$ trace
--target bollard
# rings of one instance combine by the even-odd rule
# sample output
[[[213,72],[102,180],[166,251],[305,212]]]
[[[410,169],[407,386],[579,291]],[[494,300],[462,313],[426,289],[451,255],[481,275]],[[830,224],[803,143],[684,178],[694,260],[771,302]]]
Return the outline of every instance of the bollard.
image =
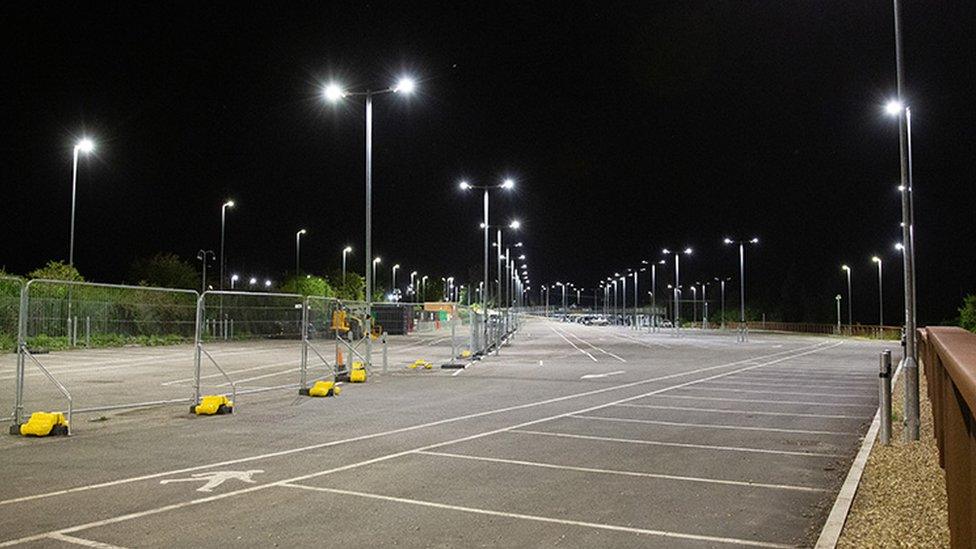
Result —
[[[385,374],[388,370],[388,351],[387,340],[388,334],[385,330],[381,335],[382,347],[382,372]]]
[[[892,408],[891,401],[891,351],[886,349],[880,355],[879,390],[879,402],[881,423],[880,430],[880,437],[883,444],[890,445],[891,431]]]

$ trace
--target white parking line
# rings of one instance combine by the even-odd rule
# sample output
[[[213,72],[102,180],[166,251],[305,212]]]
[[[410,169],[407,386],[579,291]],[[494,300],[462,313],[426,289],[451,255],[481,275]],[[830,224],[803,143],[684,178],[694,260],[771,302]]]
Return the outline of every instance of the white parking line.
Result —
[[[810,401],[794,401],[763,399],[744,399],[687,395],[659,395],[664,398],[674,398],[698,400],[725,401],[734,402],[757,403],[765,403],[795,405],[820,406],[841,407],[864,408],[874,409],[878,407],[874,405],[829,403]]]
[[[632,439],[575,434],[558,432],[512,429],[508,432],[545,436],[623,443],[658,446],[689,448],[707,450],[786,455],[810,457],[840,458],[845,456],[840,454],[779,450],[774,450],[754,448],[670,442],[641,439]]]
[[[551,326],[550,325],[550,329],[574,348],[588,357],[595,362],[599,362],[593,355],[577,346],[571,341],[567,338],[561,333]]]
[[[826,389],[826,390],[847,388],[854,389],[858,389],[867,392],[871,391],[871,385],[861,384],[842,383],[834,384],[810,383],[786,383],[764,382],[722,380],[720,383],[724,385],[764,387],[772,387],[794,389],[804,388],[819,389]],[[874,386],[878,385],[875,382]]]
[[[80,538],[59,533],[54,533],[47,536],[48,538],[59,541],[72,544],[99,549],[125,549],[125,548],[101,542]]]
[[[819,393],[805,392],[795,392],[768,390],[756,390],[740,389],[717,387],[706,387],[696,387],[696,390],[703,390],[742,393],[772,394],[789,395],[812,396],[833,397],[838,398],[861,399],[869,398],[874,395],[856,394]]]
[[[385,436],[501,413],[544,405],[618,390],[738,365],[760,359],[768,359],[779,356],[765,365],[773,364],[841,345],[839,341],[835,345],[825,346],[821,343],[788,351],[781,351],[758,357],[661,376],[552,398],[539,401],[457,416],[431,422],[343,439],[273,452],[179,469],[104,482],[27,496],[23,496],[0,501],[0,506],[46,498],[152,479],[178,474],[278,457]],[[611,405],[657,394],[666,388],[616,402]],[[757,367],[751,366],[720,375],[730,375]],[[709,379],[716,376],[672,386],[674,388]],[[575,414],[591,410],[576,410]]]
[[[339,489],[284,483],[283,486],[305,490],[352,496],[454,511],[508,518],[564,525],[590,528],[679,539],[760,547],[784,548],[792,546],[768,542],[682,533],[669,531],[657,530],[556,518],[468,507],[411,499]]]
[[[670,349],[671,347],[667,345],[653,341],[647,342],[643,340],[636,338],[628,336],[623,336],[609,331],[609,335],[618,339],[625,340],[646,347],[651,348],[658,347],[666,349]]]
[[[579,337],[568,330],[564,330],[565,333],[580,342],[588,346],[593,349],[601,352],[618,360],[622,362],[627,362],[626,360],[615,354],[598,347],[587,341]]]
[[[127,521],[252,492],[344,471],[393,459],[419,451],[424,451],[478,439],[565,417],[572,414],[584,413],[635,400],[666,391],[790,360],[839,346],[844,342],[827,345],[822,342],[811,346],[748,359],[750,361],[784,355],[760,364],[745,367],[606,403],[517,424],[404,451],[392,453],[361,461],[280,481],[254,486],[220,494],[181,502],[141,511],[125,514],[74,526],[0,542],[0,548],[45,538],[52,533],[68,534],[88,529]],[[601,393],[733,366],[744,361],[738,361],[639,381],[493,410],[449,418],[423,424],[331,442],[323,443],[256,456],[168,472],[74,488],[43,494],[0,501],[0,505],[37,499],[164,476],[181,472],[185,472],[297,453],[344,443],[370,439],[386,435],[405,432],[518,409],[528,408]],[[758,451],[762,453],[779,453],[774,451]]]
[[[299,359],[293,359],[291,360],[285,361],[234,370],[228,370],[227,373],[229,375],[284,366],[296,363]],[[194,381],[194,377],[189,377],[160,383],[160,385],[165,386],[174,385]],[[201,375],[200,379],[220,378],[224,376],[218,372],[213,374]]]
[[[617,406],[626,407],[667,410],[686,411],[691,411],[711,413],[756,415],[780,416],[809,418],[832,419],[854,419],[863,420],[867,418],[861,416],[818,414],[795,413],[787,412],[775,412],[752,410],[720,409],[657,405],[636,404],[625,403]]]
[[[597,416],[571,415],[572,418],[611,422],[633,423],[685,427],[717,429],[757,431],[799,434],[852,436],[858,434],[853,432],[846,432],[776,428],[745,426],[739,426],[720,424],[712,424],[692,423],[674,422],[658,420],[650,420],[626,418],[617,418]]]
[[[827,492],[828,490],[820,488],[792,485],[773,484],[710,478],[629,471],[572,466],[530,461],[517,460],[441,452],[421,451],[416,454],[455,458],[498,463],[519,465],[591,473],[651,478],[702,483],[796,491],[811,492]]]

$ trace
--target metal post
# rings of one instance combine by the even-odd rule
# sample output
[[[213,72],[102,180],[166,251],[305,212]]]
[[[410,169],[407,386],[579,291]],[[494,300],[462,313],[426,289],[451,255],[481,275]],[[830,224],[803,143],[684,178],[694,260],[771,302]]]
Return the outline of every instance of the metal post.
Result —
[[[91,348],[91,317],[86,315],[86,320],[85,324],[86,328],[85,343],[86,348]]]
[[[919,439],[919,377],[917,364],[915,322],[915,294],[913,206],[913,192],[910,171],[910,135],[909,131],[910,111],[906,108],[899,118],[899,153],[902,191],[902,225],[904,276],[905,326],[906,346],[903,364],[903,374],[905,378],[905,388],[904,411],[906,425],[904,433],[905,440],[914,441]],[[901,9],[899,0],[893,0],[897,93],[898,100],[904,105],[904,73],[901,32]]]
[[[75,234],[76,191],[77,185],[77,175],[79,148],[76,144],[73,153],[72,182],[71,220],[69,243],[69,265],[73,267],[73,257]]]
[[[842,298],[840,294],[835,296],[836,306],[836,330],[838,335],[841,335],[841,302]]]
[[[300,393],[308,389],[307,382],[308,348],[309,344],[308,339],[309,301],[309,297],[304,297],[302,304],[302,311],[301,320],[302,324],[300,332],[302,341],[300,363]]]
[[[883,313],[884,315],[883,287],[882,262],[879,257],[877,262],[878,266],[878,281],[879,303],[879,336],[880,334],[880,329],[884,324]]]
[[[364,325],[366,339],[366,369],[371,366],[372,339],[371,335],[372,323],[371,313],[373,288],[372,265],[373,258],[371,246],[372,220],[371,214],[372,198],[372,94],[367,93],[365,99],[366,121],[365,137],[366,145],[365,157],[366,162],[365,189],[365,230],[366,294],[365,298],[366,306]]]
[[[724,279],[720,281],[721,293],[721,308],[722,314],[721,325],[721,329],[724,330],[725,328],[726,317],[725,300],[725,281]]]
[[[740,269],[740,318],[739,339],[740,343],[745,341],[745,335],[747,328],[744,310],[744,301],[745,289],[744,278],[744,244],[741,240],[739,243]]]
[[[848,310],[848,321],[849,331],[850,335],[853,335],[852,301],[852,271],[849,267],[847,270],[846,268],[847,278],[848,302],[847,306]]]
[[[19,315],[18,320],[17,368],[16,375],[15,404],[13,418],[13,426],[18,426],[23,423],[24,408],[23,401],[25,370],[25,354],[27,350],[26,336],[27,328],[28,300],[28,294],[30,282],[21,286]]]
[[[388,332],[384,331],[381,336],[382,346],[382,373],[386,374],[388,371],[388,346],[387,344]]]
[[[481,290],[482,304],[482,312],[485,317],[483,332],[485,346],[483,350],[487,351],[488,332],[487,313],[488,307],[489,279],[489,206],[488,189],[485,187],[483,200],[484,226],[484,254],[483,277],[483,286]]]
[[[205,294],[201,293],[198,298],[196,311],[195,326],[195,345],[194,368],[194,396],[193,405],[199,404],[201,395],[200,384],[201,370],[202,348],[202,341],[204,325],[204,304]]]
[[[879,395],[880,416],[881,420],[880,436],[882,443],[886,445],[890,444],[892,415],[891,392],[892,375],[891,366],[891,351],[886,349],[880,354]]]

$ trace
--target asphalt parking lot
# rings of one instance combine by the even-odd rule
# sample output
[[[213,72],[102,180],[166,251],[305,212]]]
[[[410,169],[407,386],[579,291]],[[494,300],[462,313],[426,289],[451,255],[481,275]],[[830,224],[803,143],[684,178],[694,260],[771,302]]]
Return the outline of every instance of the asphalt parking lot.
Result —
[[[682,337],[532,319],[502,351],[463,370],[407,370],[406,364],[445,345],[435,338],[391,342],[395,367],[361,385],[346,385],[338,398],[298,398],[293,385],[240,396],[236,414],[216,417],[191,417],[182,404],[77,416],[71,438],[28,439],[6,435],[0,442],[0,546],[53,547],[283,546],[316,545],[427,547],[488,546],[651,547],[810,546],[815,540],[877,406],[877,354],[890,343],[758,333],[741,345],[732,334],[686,332]],[[249,382],[273,388],[278,370],[294,375],[298,360],[265,343],[261,349],[223,348],[239,377],[269,375]],[[147,363],[120,367],[148,391],[183,377],[182,369],[159,375],[155,356],[185,349],[133,349],[131,359]],[[77,376],[75,386],[113,366],[86,355],[65,359],[62,374]],[[8,403],[12,360],[4,357],[0,393]],[[185,395],[188,385],[176,383],[166,386]]]

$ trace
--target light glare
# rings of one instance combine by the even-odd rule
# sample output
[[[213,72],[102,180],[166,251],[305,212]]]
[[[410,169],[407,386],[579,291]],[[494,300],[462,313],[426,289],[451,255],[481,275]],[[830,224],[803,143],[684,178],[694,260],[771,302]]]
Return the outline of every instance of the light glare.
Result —
[[[900,101],[896,100],[890,100],[885,106],[885,111],[888,115],[895,116],[900,114],[903,110],[903,105]]]
[[[91,139],[87,138],[83,138],[77,143],[76,148],[80,151],[86,153],[91,153],[94,149],[94,143]]]
[[[335,83],[329,83],[324,89],[323,94],[326,99],[331,102],[336,102],[345,96],[345,93],[339,85]]]
[[[395,92],[408,94],[412,93],[415,89],[415,82],[412,78],[406,77],[402,77],[397,83],[393,90]]]

